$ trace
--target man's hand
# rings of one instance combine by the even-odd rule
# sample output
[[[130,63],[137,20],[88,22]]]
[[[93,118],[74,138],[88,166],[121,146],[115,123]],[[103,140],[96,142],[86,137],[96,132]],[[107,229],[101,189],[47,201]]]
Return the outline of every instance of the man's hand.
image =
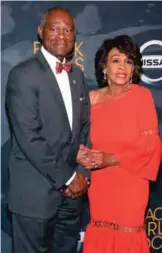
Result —
[[[76,175],[72,182],[69,184],[64,193],[65,196],[76,198],[81,196],[86,193],[88,186],[89,185],[87,180],[82,173],[78,172],[76,172]]]

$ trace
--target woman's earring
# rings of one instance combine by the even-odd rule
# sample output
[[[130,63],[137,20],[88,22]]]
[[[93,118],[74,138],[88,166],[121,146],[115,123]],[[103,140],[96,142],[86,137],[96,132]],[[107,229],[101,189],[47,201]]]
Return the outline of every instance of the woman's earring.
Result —
[[[103,72],[103,79],[106,80],[107,80],[107,74],[105,69]]]
[[[129,82],[131,85],[132,81],[132,78],[130,78]]]

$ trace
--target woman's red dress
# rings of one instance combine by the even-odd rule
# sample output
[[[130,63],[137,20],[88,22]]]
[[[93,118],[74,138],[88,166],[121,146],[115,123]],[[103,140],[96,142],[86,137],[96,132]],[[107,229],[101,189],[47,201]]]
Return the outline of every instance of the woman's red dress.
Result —
[[[160,162],[161,148],[160,138],[158,134],[158,122],[155,107],[151,93],[147,88],[136,85],[132,85],[129,90],[118,97],[110,97],[103,101],[93,105],[91,109],[91,132],[92,148],[109,153],[114,153],[120,162],[120,165],[109,167],[103,169],[92,171],[91,186],[88,193],[89,198],[91,222],[88,224],[85,235],[84,248],[83,253],[148,253],[149,251],[146,233],[143,229],[138,232],[133,231],[124,231],[104,226],[94,226],[94,221],[105,222],[111,222],[117,224],[121,228],[125,227],[130,228],[135,228],[144,226],[145,212],[147,206],[149,194],[149,180],[156,180],[156,178]]]

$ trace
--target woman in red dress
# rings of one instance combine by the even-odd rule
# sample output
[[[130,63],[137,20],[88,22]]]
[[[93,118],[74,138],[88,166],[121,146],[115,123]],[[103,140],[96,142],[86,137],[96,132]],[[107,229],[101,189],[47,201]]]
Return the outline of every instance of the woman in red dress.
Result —
[[[158,124],[156,111],[153,99],[150,91],[146,88],[136,84],[139,77],[141,66],[141,55],[138,47],[129,36],[119,36],[114,39],[108,39],[104,41],[97,54],[97,65],[96,73],[99,80],[106,87],[90,92],[91,104],[91,132],[92,150],[90,151],[82,146],[78,155],[78,161],[88,168],[93,167],[91,175],[91,185],[88,192],[90,209],[90,215],[91,219],[86,229],[83,253],[148,253],[149,249],[144,224],[145,211],[147,206],[149,194],[149,180],[156,180],[158,170],[160,161],[161,149],[160,138],[158,132]],[[98,150],[98,153],[95,151],[93,156],[93,150]]]

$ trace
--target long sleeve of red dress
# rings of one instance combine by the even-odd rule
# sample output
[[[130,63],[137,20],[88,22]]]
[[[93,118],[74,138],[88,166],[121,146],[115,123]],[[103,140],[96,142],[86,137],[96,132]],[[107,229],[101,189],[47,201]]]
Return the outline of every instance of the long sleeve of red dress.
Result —
[[[140,89],[136,106],[137,106],[137,114],[139,129],[138,137],[132,142],[128,143],[123,143],[122,152],[116,153],[116,155],[120,162],[121,167],[140,177],[145,178],[151,180],[156,180],[157,175],[159,167],[161,156],[161,145],[160,138],[158,132],[158,123],[156,111],[153,99],[151,93],[148,89],[142,88],[144,89]]]

